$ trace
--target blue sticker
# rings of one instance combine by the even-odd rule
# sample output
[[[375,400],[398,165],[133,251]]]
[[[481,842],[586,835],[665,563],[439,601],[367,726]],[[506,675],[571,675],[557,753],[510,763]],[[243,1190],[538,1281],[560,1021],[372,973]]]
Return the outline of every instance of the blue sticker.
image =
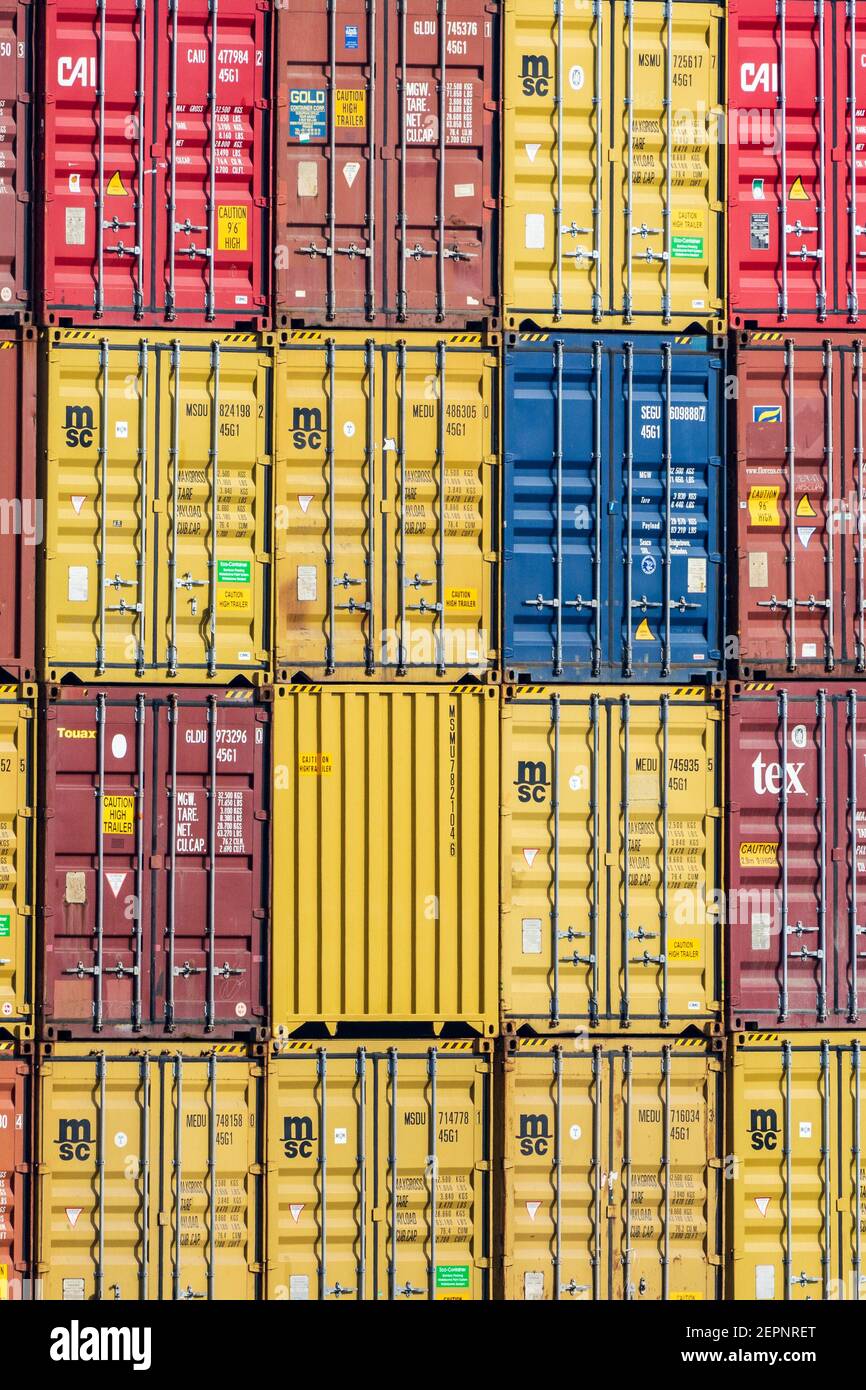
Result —
[[[301,142],[307,142],[313,139],[325,139],[327,131],[327,89],[291,89],[289,100],[289,136]]]
[[[358,50],[359,45],[359,40],[358,27],[355,25],[344,25],[344,45],[346,49]]]
[[[782,405],[776,406],[753,406],[753,423],[759,423],[782,424]]]
[[[648,554],[644,554],[641,558],[641,569],[644,575],[650,576],[656,573],[657,563],[654,557]]]

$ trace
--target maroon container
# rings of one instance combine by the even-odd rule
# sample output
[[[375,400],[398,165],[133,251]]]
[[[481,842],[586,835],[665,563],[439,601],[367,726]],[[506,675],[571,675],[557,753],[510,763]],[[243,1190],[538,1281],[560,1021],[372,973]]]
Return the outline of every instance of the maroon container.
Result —
[[[443,29],[437,0],[368,4],[361,0],[288,0],[277,11],[276,68],[276,183],[275,248],[277,323],[298,327],[339,322],[341,326],[494,327],[498,303],[498,0],[449,0]]]
[[[866,684],[800,682],[783,685],[733,683],[729,688],[727,736],[728,787],[726,928],[727,950],[726,1000],[729,1025],[735,1031],[782,1025],[787,1028],[863,1026],[866,998]]]
[[[0,674],[15,683],[33,679],[35,658],[35,572],[37,548],[43,539],[44,521],[42,501],[36,497],[36,436],[35,432],[37,348],[35,331],[28,327],[0,330],[0,401],[4,410],[0,435],[0,596]]]
[[[0,0],[0,317],[28,318],[31,305],[32,234],[32,175],[33,157],[32,100],[34,60],[33,23],[36,7],[31,0]]]
[[[19,1300],[30,1298],[32,1218],[32,1060],[29,1047],[0,1041],[0,1299]]]
[[[269,898],[270,693],[241,689],[212,693],[194,689],[94,690],[53,686],[45,699],[42,722],[42,857],[43,945],[41,965],[42,1037],[262,1037],[267,1023],[267,914]]]
[[[741,337],[736,356],[736,437],[737,657],[739,675],[752,679],[831,675],[838,678],[866,673],[866,534],[858,520],[866,514],[863,386],[866,340],[850,334],[758,333]]]
[[[54,0],[44,6],[43,83],[39,147],[43,188],[39,236],[41,271],[39,306],[43,324],[177,325],[181,327],[259,328],[268,322],[270,282],[269,222],[271,5],[263,0],[115,0]]]

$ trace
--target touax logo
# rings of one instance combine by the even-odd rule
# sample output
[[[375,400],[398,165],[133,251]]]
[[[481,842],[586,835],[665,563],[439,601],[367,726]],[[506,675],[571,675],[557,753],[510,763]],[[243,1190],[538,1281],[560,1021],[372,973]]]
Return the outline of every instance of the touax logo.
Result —
[[[765,763],[760,753],[752,763],[755,793],[759,795],[770,794],[778,795],[782,785],[782,769],[780,763]],[[787,762],[787,791],[789,795],[806,795],[800,775],[805,765],[804,763]]]
[[[152,1331],[146,1327],[99,1327],[81,1326],[77,1319],[72,1321],[69,1327],[53,1327],[51,1334],[50,1356],[53,1361],[62,1362],[80,1361],[85,1362],[131,1362],[135,1371],[149,1370],[152,1363]]]
[[[755,1150],[766,1150],[771,1151],[776,1149],[779,1130],[777,1114],[774,1110],[753,1109],[750,1118],[749,1132],[751,1139],[751,1147]]]
[[[58,1147],[60,1161],[66,1162],[74,1160],[85,1161],[90,1158],[93,1146],[91,1127],[89,1120],[60,1118],[59,1122],[58,1137],[54,1142]]]
[[[312,1156],[315,1137],[313,1122],[308,1116],[285,1116],[284,1121],[283,1145],[286,1158],[308,1158]]]
[[[60,727],[57,730],[57,736],[62,739],[83,740],[91,740],[96,738],[96,729],[76,729]]]
[[[542,762],[519,761],[518,765],[517,774],[514,784],[517,788],[518,800],[523,803],[533,802],[540,803],[546,799],[548,785],[546,764]]]
[[[776,64],[764,63],[759,64],[751,63],[743,63],[740,70],[740,84],[743,92],[754,92],[760,90],[769,93],[778,93],[778,68]]]

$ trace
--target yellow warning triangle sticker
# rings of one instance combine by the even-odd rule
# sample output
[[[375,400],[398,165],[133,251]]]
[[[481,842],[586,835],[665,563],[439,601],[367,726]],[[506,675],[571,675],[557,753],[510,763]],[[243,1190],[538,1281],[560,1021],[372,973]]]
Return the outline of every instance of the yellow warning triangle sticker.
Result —
[[[808,494],[804,494],[801,498],[796,509],[796,515],[799,516],[815,517],[817,514],[812,505]]]
[[[645,617],[641,622],[636,631],[635,640],[642,641],[652,641],[656,640],[649,627],[648,621]]]
[[[798,176],[794,181],[789,192],[789,200],[794,201],[810,201],[810,197],[803,185],[802,178]]]
[[[119,172],[115,172],[109,182],[106,189],[106,195],[121,196],[127,196],[127,191],[124,186]]]

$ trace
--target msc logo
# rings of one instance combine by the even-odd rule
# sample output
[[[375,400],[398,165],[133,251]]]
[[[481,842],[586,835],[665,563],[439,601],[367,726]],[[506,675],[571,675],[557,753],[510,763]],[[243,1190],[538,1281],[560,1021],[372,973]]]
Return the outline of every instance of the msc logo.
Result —
[[[760,90],[769,93],[778,93],[778,68],[776,64],[764,63],[759,64],[751,63],[743,63],[740,70],[740,81],[741,91],[750,93]]]
[[[299,1157],[308,1158],[312,1156],[315,1136],[312,1120],[307,1116],[285,1116],[284,1121],[283,1146],[286,1157],[292,1159]]]
[[[520,1114],[519,1131],[517,1136],[519,1151],[524,1156],[538,1155],[542,1156],[548,1152],[550,1135],[547,1116],[536,1114]]]
[[[763,1149],[771,1151],[776,1149],[779,1130],[776,1112],[772,1110],[751,1110],[749,1131],[752,1149],[759,1151]]]
[[[546,96],[550,88],[550,79],[549,64],[546,57],[537,55],[523,55],[521,69],[521,83],[524,96]]]
[[[69,448],[90,448],[93,443],[93,410],[88,406],[66,406],[65,425],[66,443]]]
[[[59,1147],[59,1159],[65,1162],[74,1160],[85,1161],[90,1158],[93,1145],[90,1120],[59,1119],[58,1138],[53,1142]]]
[[[320,410],[313,408],[297,407],[293,409],[292,424],[292,438],[295,449],[301,450],[307,448],[318,450],[322,444],[322,419]]]
[[[518,765],[517,774],[514,784],[517,788],[518,800],[522,803],[534,802],[541,803],[546,799],[548,783],[545,762],[538,762],[519,761]]]
[[[96,88],[97,75],[96,57],[87,58],[83,56],[75,59],[68,56],[62,56],[58,58],[57,75],[58,84],[63,87],[70,87],[78,84],[85,88],[89,87]]]

